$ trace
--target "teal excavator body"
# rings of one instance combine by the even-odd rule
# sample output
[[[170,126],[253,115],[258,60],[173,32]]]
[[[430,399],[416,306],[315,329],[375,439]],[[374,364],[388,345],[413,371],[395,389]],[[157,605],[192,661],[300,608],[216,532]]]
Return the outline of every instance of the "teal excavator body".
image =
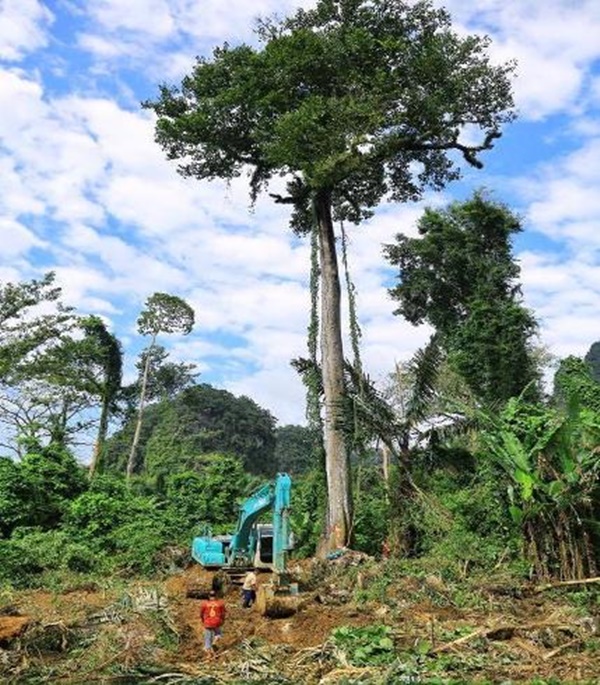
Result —
[[[192,545],[192,557],[205,568],[241,569],[254,567],[269,569],[281,574],[285,572],[288,554],[291,547],[289,517],[291,498],[291,477],[285,473],[279,473],[272,482],[265,485],[255,492],[241,505],[235,532],[229,536],[213,536],[208,529],[201,536],[194,538]],[[259,517],[270,510],[272,511],[272,522],[268,524],[258,524]]]

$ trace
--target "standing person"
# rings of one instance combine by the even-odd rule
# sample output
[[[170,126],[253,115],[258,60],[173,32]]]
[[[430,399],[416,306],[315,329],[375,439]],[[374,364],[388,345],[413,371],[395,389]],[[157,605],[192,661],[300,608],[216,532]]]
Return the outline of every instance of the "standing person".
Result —
[[[243,600],[242,604],[244,608],[249,608],[256,600],[257,578],[256,574],[257,568],[248,572],[245,577],[242,587],[242,596]]]
[[[222,636],[222,626],[224,622],[226,614],[226,608],[223,600],[217,598],[215,590],[209,591],[209,599],[202,602],[200,606],[200,615],[204,628],[204,649],[209,657],[214,657],[214,653],[213,642],[219,640]]]

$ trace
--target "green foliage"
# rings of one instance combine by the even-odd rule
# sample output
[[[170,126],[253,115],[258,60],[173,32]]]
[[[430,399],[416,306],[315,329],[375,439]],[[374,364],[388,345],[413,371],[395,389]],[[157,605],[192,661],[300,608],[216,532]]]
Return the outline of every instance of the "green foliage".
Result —
[[[114,550],[115,557],[113,565],[121,571],[125,571],[131,575],[152,575],[162,570],[157,563],[161,552],[170,540],[164,518],[156,512],[152,503],[148,501],[148,506],[138,509],[129,521],[114,529],[111,533],[103,547]]]
[[[481,467],[475,472],[454,472],[442,463],[431,472],[416,474],[419,484],[427,493],[426,498],[414,499],[403,523],[411,530],[413,551],[425,560],[430,571],[440,573],[447,579],[463,578],[467,573],[484,571],[493,567],[502,559],[509,561],[518,555],[519,541],[518,530],[510,520],[506,498],[499,496],[496,475]]]
[[[325,518],[326,496],[326,484],[325,475],[321,469],[314,468],[294,480],[292,499],[292,508],[290,514],[290,523],[295,539],[295,555],[301,557],[314,555],[319,539],[323,532],[323,526]]]
[[[160,483],[170,474],[192,470],[201,470],[204,466],[203,455],[214,453],[230,454],[241,459],[245,469],[254,474],[271,475],[276,471],[275,454],[275,417],[246,396],[236,397],[227,391],[215,388],[207,384],[199,384],[184,390],[171,400],[148,406],[145,414],[139,444],[146,475]],[[129,420],[107,443],[103,465],[110,472],[124,470],[127,450],[135,427],[135,420]]]
[[[199,471],[191,471],[175,474],[167,478],[166,483],[165,499],[169,514],[175,524],[173,529],[178,529],[181,536],[188,538],[192,529],[203,523],[226,525],[234,523],[237,517],[239,501],[247,494],[251,479],[244,470],[241,460],[231,456],[216,454],[203,456],[202,467]]]
[[[389,537],[389,525],[390,509],[385,485],[379,467],[360,465],[355,468],[355,501],[353,529],[354,541],[353,548],[371,555],[378,555],[381,551],[383,542]]]
[[[10,585],[14,587],[25,587],[29,585],[34,577],[42,572],[43,568],[38,565],[34,552],[26,545],[10,540],[0,540],[0,585]]]
[[[519,219],[506,207],[476,193],[473,198],[465,202],[452,204],[445,210],[426,210],[418,225],[420,238],[397,235],[396,244],[385,247],[388,260],[399,269],[399,284],[389,292],[400,303],[396,312],[413,324],[428,323],[436,329],[451,366],[464,378],[475,395],[487,403],[502,402],[519,393],[537,379],[537,371],[532,353],[531,340],[536,331],[536,323],[531,313],[521,304],[519,287],[517,281],[520,270],[512,254],[511,238],[522,230]]]
[[[349,663],[355,666],[377,666],[389,664],[396,658],[396,652],[394,644],[392,629],[388,626],[377,624],[355,628],[343,626],[332,631],[331,638],[335,646],[344,653]]]
[[[600,341],[595,341],[590,347],[584,358],[584,360],[589,367],[591,371],[592,378],[597,382],[600,383]]]
[[[0,536],[9,537],[12,531],[16,526],[24,523],[26,516],[26,508],[29,497],[29,486],[22,480],[20,464],[7,457],[0,457]]]
[[[306,471],[317,461],[318,455],[315,455],[315,444],[319,438],[315,434],[315,429],[298,425],[284,425],[275,428],[275,448],[274,457],[279,471],[287,472],[294,476]]]
[[[73,533],[100,547],[107,544],[113,531],[137,518],[141,518],[147,514],[153,514],[155,509],[154,502],[151,498],[137,495],[127,488],[121,479],[104,475],[95,478],[89,489],[71,502],[66,522],[68,529]]]
[[[38,529],[21,528],[15,531],[11,540],[15,545],[28,550],[28,556],[34,563],[36,568],[43,571],[64,570],[83,573],[97,570],[102,567],[103,555],[99,554],[86,544],[76,541],[67,531],[57,529],[45,531]]]
[[[199,59],[191,75],[184,77],[180,88],[161,87],[159,99],[144,104],[157,113],[156,138],[171,159],[180,159],[179,173],[201,179],[234,178],[252,166],[251,188],[254,196],[280,172],[294,175],[288,187],[289,201],[295,205],[295,227],[308,232],[312,224],[307,205],[312,190],[332,190],[331,200],[339,215],[357,221],[388,192],[394,200],[416,199],[427,184],[439,188],[459,175],[447,150],[458,149],[470,165],[481,166],[476,153],[491,146],[501,125],[513,118],[510,82],[513,65],[492,66],[487,56],[488,39],[452,33],[449,14],[425,1],[417,4],[336,0],[321,0],[313,11],[302,10],[280,23],[266,22],[259,29],[260,49],[245,45],[216,47],[211,59]],[[482,131],[482,145],[468,146],[458,142],[461,125],[468,121]],[[420,174],[413,174],[410,162],[420,162]]]
[[[554,397],[559,404],[566,405],[576,403],[600,414],[600,384],[593,376],[594,367],[585,360],[570,356],[561,360],[554,378]]]
[[[147,299],[137,323],[139,333],[145,336],[149,335],[154,338],[160,333],[176,333],[187,334],[191,332],[194,324],[194,310],[180,297],[166,293],[156,292]]]
[[[485,457],[502,470],[506,478],[513,519],[522,527],[526,553],[540,578],[556,575],[562,578],[579,578],[595,574],[598,553],[594,550],[594,508],[599,500],[599,485],[600,459],[598,455],[600,440],[600,415],[575,403],[563,410],[526,403],[522,398],[512,398],[500,415],[481,414],[486,427],[481,436],[485,449]]]
[[[65,531],[69,536],[105,558],[105,563],[113,568],[130,573],[150,574],[159,570],[156,561],[165,546],[175,540],[171,529],[169,516],[155,498],[136,494],[122,479],[101,475],[93,480],[89,490],[72,502],[66,524]]]
[[[27,498],[19,504],[24,514],[20,517],[21,525],[36,526],[46,529],[53,528],[59,525],[69,509],[70,501],[87,489],[87,479],[84,471],[72,454],[59,445],[51,444],[44,447],[32,443],[19,465],[19,472]]]
[[[60,303],[61,289],[54,285],[55,273],[49,272],[42,279],[13,284],[7,283],[0,285],[0,379],[13,381],[18,378],[29,375],[29,364],[37,359],[37,355],[62,332],[69,327],[71,320],[71,310]],[[49,313],[38,315],[34,314],[36,306],[43,304],[47,307],[49,302],[53,310]]]
[[[177,394],[195,383],[195,378],[199,375],[195,371],[196,365],[182,362],[174,362],[168,361],[169,354],[163,346],[157,344],[143,351],[136,362],[136,367],[138,371],[138,377],[134,383],[122,389],[121,397],[128,405],[127,410],[132,414],[140,393],[143,374],[148,360],[148,368],[145,397],[147,402],[170,398],[174,398]]]

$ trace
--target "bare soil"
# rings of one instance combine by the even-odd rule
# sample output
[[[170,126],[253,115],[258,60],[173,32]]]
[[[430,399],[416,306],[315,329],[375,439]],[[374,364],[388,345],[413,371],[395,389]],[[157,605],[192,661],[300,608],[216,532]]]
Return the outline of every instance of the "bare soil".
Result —
[[[264,618],[254,609],[242,609],[238,586],[228,588],[225,598],[228,615],[215,660],[207,661],[203,651],[203,633],[199,618],[199,600],[187,596],[191,588],[210,587],[212,574],[195,565],[163,582],[132,583],[126,590],[92,587],[60,593],[25,591],[11,595],[10,604],[0,608],[0,681],[8,683],[43,682],[84,683],[88,682],[229,683],[303,683],[500,682],[600,683],[600,613],[574,605],[565,594],[553,591],[532,596],[509,596],[482,588],[478,602],[462,609],[439,580],[404,578],[395,583],[381,600],[356,603],[338,572],[322,581],[322,585],[301,593],[301,606],[297,614],[285,619]],[[399,656],[394,677],[389,667],[360,668],[329,639],[333,629],[340,626],[360,627],[378,623],[390,626]],[[363,578],[354,574],[352,582],[368,587],[372,568]]]

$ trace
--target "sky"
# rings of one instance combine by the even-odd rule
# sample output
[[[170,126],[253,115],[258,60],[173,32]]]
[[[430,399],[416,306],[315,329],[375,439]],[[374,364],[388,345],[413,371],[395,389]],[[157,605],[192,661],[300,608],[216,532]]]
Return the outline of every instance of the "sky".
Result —
[[[283,423],[304,423],[305,391],[289,360],[306,354],[309,252],[306,243],[291,236],[287,210],[262,197],[251,209],[244,179],[227,185],[180,178],[154,141],[153,113],[141,109],[139,102],[156,97],[159,83],[176,83],[191,69],[196,56],[208,56],[215,45],[255,41],[253,29],[256,16],[285,15],[312,1],[261,0],[0,0],[0,282],[29,280],[53,269],[66,301],[83,313],[100,314],[123,343],[129,376],[143,341],[136,331],[136,320],[148,296],[158,291],[182,296],[196,309],[196,326],[190,336],[162,338],[173,359],[198,364],[199,380],[252,398]],[[521,267],[524,298],[540,322],[540,340],[555,356],[583,355],[600,334],[600,19],[599,0],[449,0],[442,4],[451,12],[457,32],[489,34],[491,55],[495,61],[518,60],[514,89],[519,118],[483,158],[484,170],[464,169],[464,176],[441,193],[428,193],[421,204],[383,206],[367,224],[349,229],[349,264],[357,289],[364,364],[370,376],[383,382],[396,363],[406,361],[430,336],[427,327],[416,328],[393,315],[394,305],[387,292],[395,276],[382,257],[382,244],[393,242],[396,233],[415,234],[415,224],[425,206],[443,206],[483,186],[521,215],[525,229],[514,246]]]

